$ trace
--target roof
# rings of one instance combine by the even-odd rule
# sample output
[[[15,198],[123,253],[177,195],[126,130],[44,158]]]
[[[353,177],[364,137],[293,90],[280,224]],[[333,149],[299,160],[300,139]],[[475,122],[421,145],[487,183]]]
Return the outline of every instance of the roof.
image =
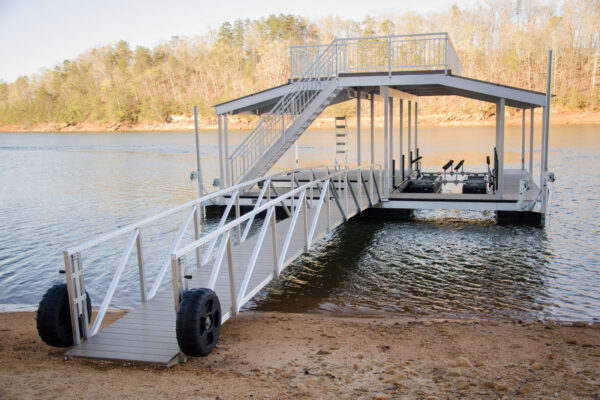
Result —
[[[443,71],[409,71],[411,72],[373,73],[361,73],[339,74],[338,81],[340,86],[349,89],[378,93],[381,86],[387,86],[417,96],[445,96],[454,95],[487,102],[495,103],[504,98],[507,106],[519,108],[532,108],[544,106],[546,97],[545,93],[455,75],[447,74]],[[262,114],[270,111],[280,98],[291,90],[292,84],[288,83],[219,104],[214,106],[217,114],[230,113],[234,114],[243,113]],[[349,100],[353,98],[348,91],[342,91],[332,104]]]

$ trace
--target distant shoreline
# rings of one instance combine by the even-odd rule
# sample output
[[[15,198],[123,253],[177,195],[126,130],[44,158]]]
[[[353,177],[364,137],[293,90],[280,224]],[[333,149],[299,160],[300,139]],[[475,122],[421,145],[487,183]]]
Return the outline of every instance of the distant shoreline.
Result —
[[[194,130],[193,118],[189,116],[180,116],[171,122],[162,122],[142,123],[133,125],[109,123],[82,123],[71,125],[64,123],[14,124],[0,125],[0,132],[9,133],[27,132],[56,133],[143,132],[182,132]],[[470,114],[453,115],[449,112],[439,114],[431,114],[419,115],[419,127],[482,127],[495,126],[495,118],[493,114],[485,116]],[[555,126],[578,125],[600,125],[600,111],[556,111],[551,114],[551,124]],[[250,118],[244,115],[229,117],[229,130],[252,130],[256,125],[256,119]],[[315,120],[310,129],[334,129],[334,117],[323,117]],[[203,131],[216,131],[218,127],[215,117],[199,119],[199,129]],[[522,117],[520,113],[511,114],[507,112],[506,119],[506,126],[521,126]],[[356,128],[356,115],[348,116],[348,128]],[[379,129],[383,128],[383,117],[378,115],[375,119],[375,127]],[[535,113],[535,126],[541,126],[542,120],[540,110]],[[368,116],[363,116],[362,123],[363,129],[368,126]],[[526,124],[529,124],[529,113],[526,117]],[[395,118],[396,127],[399,119]]]

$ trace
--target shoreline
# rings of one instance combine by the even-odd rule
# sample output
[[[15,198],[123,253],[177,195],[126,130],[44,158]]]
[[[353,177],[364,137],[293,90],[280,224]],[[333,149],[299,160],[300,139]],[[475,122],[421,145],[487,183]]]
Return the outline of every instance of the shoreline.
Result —
[[[16,133],[25,132],[48,133],[102,133],[135,132],[188,132],[194,130],[193,118],[189,116],[174,116],[174,120],[170,122],[164,122],[142,123],[134,125],[107,123],[83,123],[72,125],[64,123],[14,124],[0,125],[0,133]],[[457,116],[449,113],[429,114],[419,115],[419,127],[426,128],[459,127],[484,127],[495,126],[495,119],[493,115],[487,116],[469,114]],[[573,111],[567,112],[557,111],[551,114],[551,126],[586,125],[600,125],[600,111]],[[256,126],[256,119],[242,115],[230,117],[229,127],[231,131],[250,130]],[[334,117],[322,117],[315,120],[310,129],[334,129]],[[199,119],[199,131],[215,131],[219,129],[215,117]],[[521,126],[522,118],[520,113],[506,113],[505,126]],[[378,115],[375,119],[375,126],[378,130],[383,128],[383,117]],[[356,129],[356,117],[351,115],[348,119],[348,128]],[[539,110],[535,114],[535,127],[541,127],[541,114]],[[365,117],[361,126],[366,127],[367,118]],[[398,118],[395,118],[394,126],[398,126]],[[525,121],[529,124],[529,115]]]
[[[600,395],[600,372],[596,369],[600,358],[600,323],[575,323],[569,326],[550,322],[520,323],[516,320],[461,319],[356,317],[324,315],[245,312],[224,325],[217,349],[206,358],[193,358],[170,369],[143,364],[114,361],[64,359],[64,349],[48,347],[37,336],[34,312],[0,313],[0,398],[136,398],[167,397],[210,399],[275,399],[345,398],[372,399],[418,398],[556,398],[594,398]],[[124,313],[108,312],[107,319],[113,321]]]

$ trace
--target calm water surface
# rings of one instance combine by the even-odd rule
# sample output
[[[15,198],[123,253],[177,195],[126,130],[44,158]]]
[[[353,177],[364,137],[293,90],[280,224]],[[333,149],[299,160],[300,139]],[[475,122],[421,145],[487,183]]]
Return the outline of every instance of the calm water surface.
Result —
[[[600,318],[600,224],[600,126],[552,127],[550,168],[558,177],[552,193],[551,224],[545,228],[496,226],[493,214],[453,211],[418,212],[411,222],[393,222],[360,218],[335,230],[289,268],[283,279],[270,285],[247,307],[255,309],[300,312],[367,313],[383,312],[416,315],[474,315],[585,320]],[[197,197],[197,187],[188,177],[195,164],[194,136],[190,133],[32,134],[0,134],[0,309],[12,310],[35,305],[49,286],[65,279],[56,272],[63,266],[62,252],[65,248]],[[466,160],[466,170],[483,171],[485,157],[494,145],[493,128],[419,129],[419,140],[425,170],[435,171],[450,158]],[[85,253],[86,285],[97,307],[107,289],[126,237]],[[182,213],[171,224],[165,223],[144,232],[148,279],[151,284],[166,254],[178,225],[186,217]],[[334,155],[333,132],[316,130],[306,133],[299,143],[302,165],[329,164]],[[112,304],[116,307],[133,307],[139,300],[134,255]],[[204,131],[201,138],[204,173],[208,188],[217,174],[217,133]],[[520,128],[510,128],[507,137],[507,168],[520,168]],[[286,154],[280,168],[292,168],[294,154]],[[232,148],[244,138],[245,132],[232,133]],[[208,230],[217,223],[209,219],[202,224]]]

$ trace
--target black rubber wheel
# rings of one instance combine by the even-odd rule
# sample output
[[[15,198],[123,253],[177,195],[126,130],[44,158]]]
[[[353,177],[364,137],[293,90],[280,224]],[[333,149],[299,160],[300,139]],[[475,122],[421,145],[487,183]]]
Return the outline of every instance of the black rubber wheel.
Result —
[[[73,338],[69,306],[67,284],[57,284],[49,289],[43,297],[39,305],[36,320],[38,333],[42,340],[50,346],[59,347],[68,347],[73,345]],[[91,317],[91,298],[86,291],[87,299],[87,306],[88,316]],[[79,325],[81,333],[83,326],[82,321],[80,317]]]
[[[186,292],[184,296],[177,314],[176,327],[176,334],[178,343],[180,348],[186,355],[199,357],[209,355],[216,345],[219,337],[221,326],[221,309],[218,297],[212,289],[194,289]]]

